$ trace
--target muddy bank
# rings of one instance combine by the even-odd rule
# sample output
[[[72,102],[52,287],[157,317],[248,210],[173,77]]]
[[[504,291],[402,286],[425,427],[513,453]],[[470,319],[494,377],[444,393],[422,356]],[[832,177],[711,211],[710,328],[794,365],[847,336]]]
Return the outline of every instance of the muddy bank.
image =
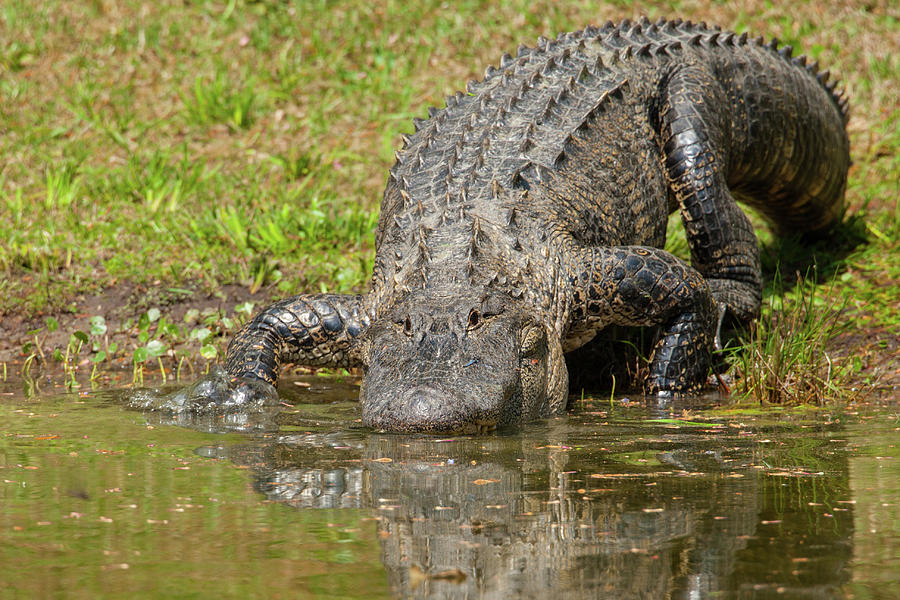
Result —
[[[162,336],[167,349],[159,359],[145,362],[142,373],[148,385],[163,380],[162,369],[168,382],[177,377],[189,380],[212,364],[221,361],[230,339],[246,316],[235,308],[250,302],[254,312],[278,298],[277,292],[266,290],[253,294],[244,286],[226,285],[215,294],[149,287],[123,283],[98,294],[76,297],[71,304],[72,310],[51,316],[59,323],[55,331],[48,331],[45,314],[28,319],[15,314],[0,315],[0,376],[15,381],[24,375],[42,380],[48,385],[63,385],[73,372],[78,382],[88,380],[94,368],[93,358],[96,354],[89,344],[83,346],[75,359],[69,362],[69,374],[63,359],[72,335],[75,331],[90,332],[92,317],[102,316],[107,327],[107,334],[90,339],[105,349],[114,344],[118,351],[97,366],[102,375],[98,380],[106,385],[131,385],[135,371],[133,359],[135,350],[145,344],[139,324],[141,315],[154,308],[159,310],[160,317],[181,329],[184,335]],[[855,329],[839,336],[830,345],[829,357],[839,363],[849,361],[854,370],[849,385],[855,398],[876,399],[894,397],[900,389],[900,339],[886,327],[875,327],[868,330]],[[190,330],[204,326],[211,331],[203,343],[190,337]],[[217,355],[210,359],[200,351],[205,345],[214,347]]]
[[[92,317],[102,316],[107,333],[90,336],[89,344],[83,344],[75,360],[69,361],[79,380],[93,370],[97,346],[101,350],[115,349],[99,366],[105,373],[127,372],[130,384],[135,350],[145,345],[147,341],[141,333],[149,329],[148,338],[161,338],[167,349],[161,358],[168,377],[173,376],[180,366],[186,373],[193,369],[203,369],[211,361],[200,354],[204,344],[216,348],[216,356],[212,361],[220,360],[233,333],[245,317],[234,308],[249,302],[257,308],[273,300],[264,292],[253,294],[244,286],[226,285],[214,294],[150,287],[124,283],[92,295],[78,296],[71,301],[69,311],[30,318],[11,313],[0,315],[0,377],[5,363],[7,379],[23,376],[23,367],[27,369],[26,376],[39,377],[50,383],[61,383],[66,377],[65,353],[75,332],[90,332]],[[148,327],[140,327],[141,318],[151,309],[159,310],[159,318]],[[145,377],[161,378],[158,361],[146,364]],[[197,327],[209,329],[209,336],[202,341],[189,335]],[[162,336],[157,328],[161,319],[176,327]],[[123,380],[112,375],[114,382]]]

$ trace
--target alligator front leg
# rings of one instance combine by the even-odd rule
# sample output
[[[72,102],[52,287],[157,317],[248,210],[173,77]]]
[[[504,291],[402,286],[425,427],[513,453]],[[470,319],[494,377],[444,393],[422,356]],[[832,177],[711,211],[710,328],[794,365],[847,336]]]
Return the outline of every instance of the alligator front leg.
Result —
[[[705,384],[710,364],[710,354],[716,322],[716,306],[706,282],[699,272],[664,250],[641,246],[588,247],[582,252],[580,273],[575,284],[571,311],[573,323],[581,321],[596,322],[598,329],[610,325],[641,326],[660,326],[661,333],[650,358],[650,373],[645,385],[647,393],[696,392]]]
[[[660,117],[665,166],[672,191],[678,201],[691,253],[691,264],[706,278],[714,298],[728,309],[738,322],[746,323],[758,316],[761,300],[762,283],[757,238],[750,222],[731,194],[726,181],[726,172],[732,125],[727,112],[720,108],[732,106],[722,87],[708,71],[697,68],[688,68],[677,72],[670,80],[663,96]]]
[[[313,295],[299,295],[276,303],[266,308],[236,334],[226,352],[225,367],[232,380],[262,380],[274,386],[277,381],[280,364],[289,362],[318,367],[358,367],[353,348],[354,339],[368,328],[371,320],[363,305],[363,296],[354,295],[317,294]]]

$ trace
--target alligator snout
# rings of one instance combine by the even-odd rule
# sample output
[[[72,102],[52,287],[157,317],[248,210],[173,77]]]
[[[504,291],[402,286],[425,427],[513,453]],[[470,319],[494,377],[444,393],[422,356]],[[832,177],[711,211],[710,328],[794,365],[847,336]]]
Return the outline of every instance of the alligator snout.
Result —
[[[495,430],[501,418],[501,410],[509,394],[495,386],[478,390],[473,397],[460,394],[460,390],[449,392],[423,385],[418,385],[404,391],[397,391],[386,396],[365,391],[362,410],[363,424],[380,431],[467,434],[484,433]]]

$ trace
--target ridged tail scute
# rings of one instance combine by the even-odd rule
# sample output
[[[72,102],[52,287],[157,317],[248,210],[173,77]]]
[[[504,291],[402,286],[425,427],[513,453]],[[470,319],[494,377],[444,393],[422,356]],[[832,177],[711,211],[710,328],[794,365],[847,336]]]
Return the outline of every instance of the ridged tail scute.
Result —
[[[817,60],[810,62],[806,55],[793,56],[793,47],[789,45],[779,46],[778,38],[774,38],[765,46],[783,60],[792,64],[798,68],[803,69],[819,82],[828,93],[841,115],[845,127],[849,120],[849,98],[845,96],[845,90],[839,88],[837,80],[829,81],[831,75],[829,70],[820,71],[820,66]],[[757,43],[761,44],[761,37]]]

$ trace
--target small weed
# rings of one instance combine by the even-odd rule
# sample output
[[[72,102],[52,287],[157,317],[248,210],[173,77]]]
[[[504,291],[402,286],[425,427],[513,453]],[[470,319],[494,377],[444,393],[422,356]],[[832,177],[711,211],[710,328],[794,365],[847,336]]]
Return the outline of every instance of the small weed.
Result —
[[[29,358],[39,358],[43,362],[47,361],[44,350],[44,344],[48,336],[59,328],[59,322],[53,317],[46,317],[44,328],[39,328],[29,331],[27,335],[33,339],[25,343],[22,348],[22,353],[29,356]]]
[[[26,210],[30,209],[31,203],[25,200],[22,188],[17,188],[11,195],[3,191],[3,204],[5,207],[5,213],[12,221],[12,226],[21,226],[25,220],[26,214]],[[0,180],[0,189],[4,188],[3,182]]]
[[[252,81],[236,87],[229,79],[225,71],[220,68],[212,78],[199,76],[195,79],[192,94],[183,94],[182,98],[189,121],[198,125],[225,124],[232,130],[244,129],[250,126],[254,119],[254,111],[260,103],[261,99],[256,91]]]
[[[320,157],[303,153],[298,153],[293,147],[287,154],[282,153],[269,157],[270,161],[282,168],[287,178],[291,180],[300,180],[308,177],[313,174],[322,161]]]
[[[140,345],[135,348],[132,354],[133,374],[133,385],[143,385],[144,375],[144,364],[149,360],[157,360],[163,382],[167,380],[166,373],[162,360],[168,349],[166,344],[161,339],[151,339],[151,329],[155,325],[155,336],[168,335],[173,329],[177,334],[177,327],[169,323],[157,308],[151,308],[140,316],[138,323],[138,340]]]
[[[49,170],[46,174],[46,193],[43,207],[48,210],[61,209],[69,209],[77,198],[81,187],[81,178],[77,175],[78,167],[69,163],[55,170]]]
[[[3,46],[0,49],[0,71],[7,70],[14,72],[18,72],[28,67],[33,62],[38,51],[35,47],[31,47],[16,41],[5,41]]]
[[[90,342],[88,336],[84,331],[77,330],[71,334],[66,348],[65,355],[61,358],[66,378],[65,386],[69,390],[80,387],[76,377],[78,358],[82,348],[86,344]]]

